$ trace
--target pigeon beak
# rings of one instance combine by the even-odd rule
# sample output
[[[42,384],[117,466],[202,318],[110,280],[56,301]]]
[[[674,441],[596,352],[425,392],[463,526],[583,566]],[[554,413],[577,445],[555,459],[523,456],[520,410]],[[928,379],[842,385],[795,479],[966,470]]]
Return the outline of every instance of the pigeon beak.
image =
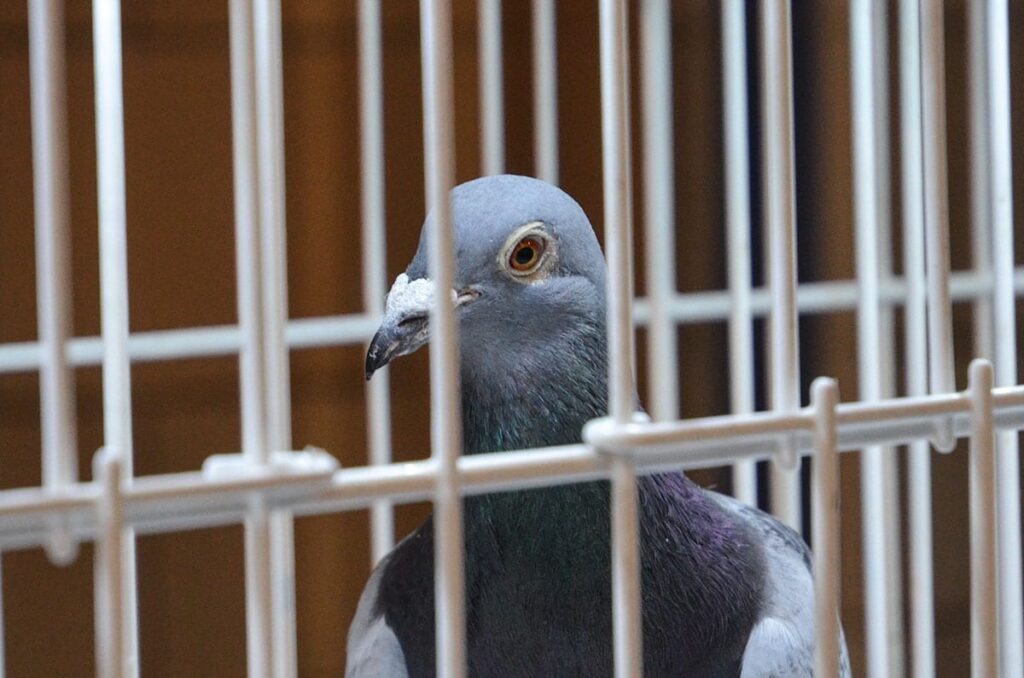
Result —
[[[366,356],[365,373],[368,381],[376,371],[391,362],[394,358],[412,353],[424,345],[429,340],[429,320],[427,314],[417,314],[399,318],[386,316],[371,342]]]
[[[374,373],[397,357],[415,352],[429,340],[429,311],[434,292],[433,282],[426,278],[411,280],[403,273],[396,280],[388,296],[384,317],[380,326],[370,343],[366,357],[365,370],[366,380],[370,379]],[[465,305],[480,297],[480,292],[476,288],[468,287],[458,291],[452,290],[450,294],[455,308]]]

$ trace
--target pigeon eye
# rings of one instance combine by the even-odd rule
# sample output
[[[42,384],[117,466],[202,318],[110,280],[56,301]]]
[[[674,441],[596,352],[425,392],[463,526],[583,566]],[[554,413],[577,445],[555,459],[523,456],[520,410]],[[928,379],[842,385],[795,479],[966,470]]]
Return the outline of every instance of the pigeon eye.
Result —
[[[534,237],[526,237],[519,241],[513,249],[509,257],[509,264],[513,271],[521,273],[527,273],[533,270],[539,262],[544,251],[544,244],[542,240]]]

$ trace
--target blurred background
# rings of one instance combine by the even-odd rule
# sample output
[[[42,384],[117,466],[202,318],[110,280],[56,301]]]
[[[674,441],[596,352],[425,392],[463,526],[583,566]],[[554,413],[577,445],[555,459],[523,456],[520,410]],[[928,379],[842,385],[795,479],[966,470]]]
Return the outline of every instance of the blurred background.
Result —
[[[125,0],[122,13],[131,330],[139,331],[236,323],[227,2]],[[285,0],[283,20],[289,307],[292,318],[360,312],[359,150],[356,13],[355,0]],[[802,282],[853,278],[848,4],[793,2],[799,276]],[[138,540],[141,670],[147,676],[243,676],[245,672],[244,574],[241,526],[144,537]],[[720,10],[715,0],[684,0],[673,4],[673,34],[678,287],[682,292],[725,288]],[[132,371],[136,474],[197,470],[207,455],[240,450],[237,359],[225,358],[135,364]],[[27,3],[4,2],[0,15],[0,343],[36,338]],[[66,568],[53,567],[40,549],[3,554],[3,602],[8,676],[93,675],[92,546],[84,544],[78,560]],[[345,636],[371,562],[365,511],[297,519],[296,548],[299,669],[302,676],[341,675],[345,659]],[[416,245],[424,211],[418,5],[394,0],[383,3],[388,280],[403,270]],[[99,334],[98,252],[91,9],[86,0],[68,0],[66,15],[75,335]],[[560,184],[580,201],[600,233],[602,220],[597,2],[558,2]],[[323,446],[347,466],[366,464],[363,346],[294,351],[291,360],[294,444]],[[965,676],[969,666],[966,468],[963,446],[957,454],[933,456],[937,646],[940,676]],[[950,198],[953,269],[970,267],[966,2],[947,1],[946,26]],[[530,2],[506,0],[503,10],[507,168],[513,173],[533,173]],[[0,489],[40,484],[38,376],[0,373]],[[689,418],[728,412],[727,325],[717,322],[679,328],[682,415]],[[457,179],[462,182],[481,173],[475,1],[454,0]],[[857,398],[854,312],[803,317],[801,327],[803,393],[817,374],[838,376],[845,401]],[[428,452],[429,408],[425,351],[392,367],[394,457],[400,460],[422,458]],[[843,617],[857,674],[863,665],[858,459],[848,454],[843,461]],[[85,481],[103,434],[100,368],[77,369],[80,468]],[[1011,3],[1015,147],[1015,203],[1024,206],[1024,5]],[[760,253],[757,2],[748,4],[756,252]],[[969,305],[956,305],[958,376],[972,355]],[[397,509],[397,534],[401,537],[425,519],[430,507],[414,504]],[[640,128],[634,123],[638,256],[642,256]],[[695,474],[701,483],[729,489],[727,472]],[[899,233],[898,172],[892,183],[893,225]],[[890,14],[890,54],[895,54],[895,6]],[[642,335],[640,385],[645,383]],[[754,281],[763,279],[758,253]],[[632,53],[637,54],[634,5]]]

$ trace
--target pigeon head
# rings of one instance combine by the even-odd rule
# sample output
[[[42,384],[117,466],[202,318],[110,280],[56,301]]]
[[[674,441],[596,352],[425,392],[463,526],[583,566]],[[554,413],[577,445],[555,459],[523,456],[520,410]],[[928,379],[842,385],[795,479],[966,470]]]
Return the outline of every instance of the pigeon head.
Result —
[[[451,192],[455,259],[455,289],[438,291],[428,273],[428,252],[434,214],[427,215],[415,257],[390,290],[382,323],[367,352],[366,378],[395,358],[415,351],[429,341],[428,315],[436,293],[451,297],[459,326],[463,381],[470,375],[501,369],[506,376],[511,367],[549,370],[558,361],[567,359],[559,349],[583,332],[604,338],[605,262],[592,227],[582,208],[565,191],[539,180],[522,176],[501,175],[481,178],[460,185]]]

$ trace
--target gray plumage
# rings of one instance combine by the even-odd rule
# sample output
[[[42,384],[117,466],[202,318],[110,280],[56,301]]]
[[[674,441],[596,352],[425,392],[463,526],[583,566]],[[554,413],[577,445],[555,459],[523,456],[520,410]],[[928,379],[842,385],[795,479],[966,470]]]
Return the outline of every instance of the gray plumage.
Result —
[[[434,292],[453,296],[459,323],[463,437],[466,454],[579,442],[583,423],[606,413],[605,263],[589,220],[575,201],[556,187],[527,177],[495,176],[464,183],[452,192],[456,258],[456,290],[435,291],[427,276],[428,216],[414,260],[392,289],[386,316],[367,353],[367,375],[396,357],[416,350],[428,339],[426,312]],[[653,676],[811,676],[814,644],[813,586],[807,549],[799,536],[767,515],[724,496],[699,488],[678,473],[639,477],[645,674]],[[466,498],[464,503],[468,657],[470,676],[611,676],[613,665],[611,627],[609,511],[608,483],[595,482]],[[349,632],[347,677],[434,676],[433,529],[430,519],[395,548],[373,572]],[[850,674],[844,644],[841,676]]]

